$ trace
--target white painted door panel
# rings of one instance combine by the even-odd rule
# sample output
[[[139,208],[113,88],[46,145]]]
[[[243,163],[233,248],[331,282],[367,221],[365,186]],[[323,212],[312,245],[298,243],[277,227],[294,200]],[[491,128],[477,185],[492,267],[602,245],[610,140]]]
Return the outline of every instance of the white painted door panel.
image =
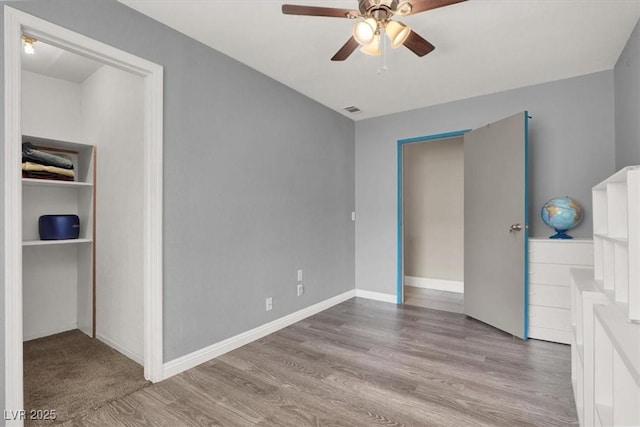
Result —
[[[464,139],[464,257],[465,314],[523,339],[527,337],[527,276],[525,272],[528,240],[526,217],[527,113],[523,112],[466,133]],[[520,230],[511,230],[513,225]]]

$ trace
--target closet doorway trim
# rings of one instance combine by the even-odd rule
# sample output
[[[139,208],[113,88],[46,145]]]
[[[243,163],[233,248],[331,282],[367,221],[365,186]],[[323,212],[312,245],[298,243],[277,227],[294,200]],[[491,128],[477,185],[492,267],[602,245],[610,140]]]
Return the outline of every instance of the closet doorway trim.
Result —
[[[144,344],[144,377],[154,383],[163,379],[162,269],[163,173],[163,68],[159,65],[5,5],[4,10],[4,167],[4,215],[5,363],[5,411],[23,410],[22,295],[22,188],[20,168],[21,158],[21,34],[27,34],[68,51],[84,56],[142,77],[144,81],[144,132],[143,149],[144,153],[143,264]],[[22,425],[22,421],[7,421],[8,425]]]

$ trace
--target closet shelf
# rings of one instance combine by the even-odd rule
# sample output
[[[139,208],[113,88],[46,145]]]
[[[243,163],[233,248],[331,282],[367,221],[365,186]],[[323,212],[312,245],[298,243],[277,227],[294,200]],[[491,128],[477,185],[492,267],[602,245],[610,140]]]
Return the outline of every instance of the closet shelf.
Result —
[[[81,238],[79,239],[53,240],[35,240],[23,241],[23,246],[44,246],[50,245],[73,244],[90,243],[94,240],[91,239]]]
[[[89,188],[93,187],[93,184],[89,182],[69,181],[51,180],[43,179],[23,178],[22,181],[23,185],[31,186],[46,187],[74,188],[83,187]]]

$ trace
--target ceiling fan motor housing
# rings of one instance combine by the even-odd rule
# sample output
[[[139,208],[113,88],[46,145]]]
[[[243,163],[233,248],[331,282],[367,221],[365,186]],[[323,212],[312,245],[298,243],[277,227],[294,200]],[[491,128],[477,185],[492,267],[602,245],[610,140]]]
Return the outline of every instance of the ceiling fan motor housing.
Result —
[[[398,5],[398,0],[359,0],[359,10],[363,17],[373,17],[377,21],[385,21],[391,18]]]

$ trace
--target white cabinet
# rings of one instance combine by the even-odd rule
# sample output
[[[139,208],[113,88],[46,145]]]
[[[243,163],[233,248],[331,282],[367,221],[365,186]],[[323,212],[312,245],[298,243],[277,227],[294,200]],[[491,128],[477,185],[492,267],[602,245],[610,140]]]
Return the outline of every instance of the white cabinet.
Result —
[[[587,267],[593,265],[593,241],[589,239],[574,239],[568,240],[531,238],[529,242],[529,322],[528,334],[531,338],[570,344],[571,340],[570,301],[570,268],[575,267]]]
[[[596,426],[640,425],[640,325],[637,320],[640,310],[638,266],[640,262],[639,246],[640,242],[640,170],[638,166],[632,166],[621,170],[593,188],[594,254],[594,269],[572,269],[571,311],[572,329],[572,379],[577,411],[581,425]]]
[[[608,305],[598,305],[594,307],[595,320],[594,337],[594,391],[595,421],[596,425],[609,426],[640,426],[640,325],[631,323],[624,313],[614,304]]]
[[[608,300],[593,277],[593,268],[576,268],[571,270],[572,285],[571,290],[571,324],[572,334],[571,338],[572,354],[572,382],[578,417],[582,425],[594,426],[594,375],[584,375],[584,372],[594,372],[594,342],[593,338],[595,325],[594,306],[598,304],[608,304]]]
[[[61,181],[46,179],[22,178],[23,285],[24,341],[80,327],[88,335],[93,335],[94,313],[93,301],[94,287],[94,260],[95,217],[94,213],[95,199],[94,174],[95,147],[88,145],[29,136],[23,136],[23,142],[29,141],[35,146],[65,153],[72,158],[76,176],[74,181]],[[76,214],[80,219],[80,235],[78,239],[60,240],[39,240],[38,217],[47,214]]]
[[[595,279],[601,281],[604,290],[619,306],[631,320],[640,321],[640,221],[640,166],[632,166],[621,170],[593,188],[594,234],[595,261],[594,266]]]

